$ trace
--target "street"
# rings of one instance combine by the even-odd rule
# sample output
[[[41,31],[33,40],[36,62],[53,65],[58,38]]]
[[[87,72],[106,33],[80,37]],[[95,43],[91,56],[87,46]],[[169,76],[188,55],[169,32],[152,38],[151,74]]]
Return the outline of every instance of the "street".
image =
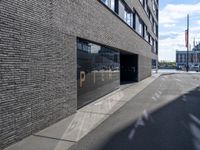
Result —
[[[73,150],[146,150],[200,150],[200,108],[199,110],[200,102],[200,77],[199,73],[193,74],[182,73],[182,74],[175,73],[173,74],[164,74],[162,75],[141,92],[122,107],[95,129],[69,149]]]

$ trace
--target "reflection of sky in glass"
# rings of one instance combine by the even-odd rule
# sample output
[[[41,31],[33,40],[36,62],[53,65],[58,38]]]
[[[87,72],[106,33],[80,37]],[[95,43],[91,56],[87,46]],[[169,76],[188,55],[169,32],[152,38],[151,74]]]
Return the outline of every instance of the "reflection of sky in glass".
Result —
[[[91,47],[91,53],[98,53],[100,51],[101,47],[97,45],[93,44],[89,44]]]
[[[119,66],[120,66],[119,61],[120,61],[119,56],[119,51],[116,50],[105,46],[92,43],[89,41],[82,39],[78,39],[77,42],[78,48],[80,48],[77,52],[77,64],[78,68],[77,68],[78,98],[78,107],[80,107],[106,94],[115,89],[119,86],[120,81]],[[85,79],[81,77],[81,73],[84,73],[85,77]]]
[[[111,8],[114,12],[115,8],[115,0],[111,0]]]
[[[118,13],[121,18],[124,19],[124,16],[125,8],[122,2],[120,0],[119,3],[119,13]]]
[[[108,5],[108,0],[100,0],[107,5]]]

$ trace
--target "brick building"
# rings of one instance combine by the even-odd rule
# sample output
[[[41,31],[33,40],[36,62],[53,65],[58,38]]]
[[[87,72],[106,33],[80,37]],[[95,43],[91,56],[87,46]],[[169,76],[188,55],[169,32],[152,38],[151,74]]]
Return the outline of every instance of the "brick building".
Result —
[[[158,0],[22,0],[1,0],[0,3],[0,104],[0,149],[20,140],[76,112],[77,109],[98,98],[118,88],[122,83],[140,81],[151,75],[151,71],[152,59],[157,61],[158,45]]]
[[[200,43],[196,45],[192,50],[193,51],[189,51],[188,54],[188,62],[189,68],[193,69],[191,68],[195,65],[200,65]],[[178,68],[181,67],[186,67],[187,65],[187,51],[176,51],[176,65]]]

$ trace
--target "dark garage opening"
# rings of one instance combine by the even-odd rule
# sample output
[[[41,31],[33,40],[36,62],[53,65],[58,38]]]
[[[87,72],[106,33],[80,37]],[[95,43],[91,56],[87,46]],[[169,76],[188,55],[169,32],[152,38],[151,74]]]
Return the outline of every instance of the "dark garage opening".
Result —
[[[120,53],[120,84],[125,84],[135,82],[139,81],[138,80],[138,55],[129,53],[121,52]]]

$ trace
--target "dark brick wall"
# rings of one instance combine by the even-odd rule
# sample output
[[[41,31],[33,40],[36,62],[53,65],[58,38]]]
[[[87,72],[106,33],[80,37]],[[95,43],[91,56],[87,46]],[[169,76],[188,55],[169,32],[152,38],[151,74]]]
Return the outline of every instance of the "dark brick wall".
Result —
[[[75,45],[76,38],[63,33],[54,25],[52,17],[52,5],[51,1],[37,0],[27,0],[22,1],[16,0],[1,0],[0,3],[0,149],[33,133],[46,127],[75,112],[77,106],[76,73],[76,56]]]
[[[151,46],[146,42],[115,15],[104,6],[96,0],[0,0],[0,92],[0,149],[52,124],[76,111],[77,107],[76,66],[76,38],[79,37],[120,49],[134,53],[139,55],[139,80],[143,79],[151,74],[149,62],[152,57]],[[152,33],[149,21],[141,5],[138,0],[126,0],[130,7],[135,8],[144,20],[148,27],[149,32]]]
[[[93,41],[113,47],[117,48],[121,50],[128,51],[142,56],[149,61],[153,57],[158,57],[153,55],[151,51],[151,47],[148,43],[121,20],[113,13],[98,1],[96,0],[60,0],[53,2],[54,6],[53,11],[54,9],[53,18],[54,16],[55,25],[58,26],[61,31],[65,33]],[[150,21],[147,16],[140,3],[139,0],[126,0],[130,7],[131,8],[135,8],[140,15],[140,16],[148,27],[149,32],[153,35],[152,28]],[[145,73],[141,73],[139,78],[143,79],[146,77],[151,75],[151,68],[148,64],[145,70],[144,66],[140,66]],[[66,18],[66,14],[68,15]]]
[[[150,58],[152,54],[151,50],[151,46],[128,26],[115,15],[104,6],[100,2],[96,0],[58,0],[53,2],[54,6],[54,11],[53,15],[54,15],[55,24],[62,32],[77,36],[86,39],[93,41],[123,50],[142,55]],[[137,6],[134,7],[138,9],[143,9],[141,5],[138,0],[135,1],[138,1]],[[148,19],[145,13],[140,15],[147,19]],[[130,8],[134,8],[133,5],[130,5]]]
[[[138,62],[139,66],[138,77],[139,81],[140,81],[150,76],[151,75],[152,67],[152,59],[141,55],[139,55]]]

